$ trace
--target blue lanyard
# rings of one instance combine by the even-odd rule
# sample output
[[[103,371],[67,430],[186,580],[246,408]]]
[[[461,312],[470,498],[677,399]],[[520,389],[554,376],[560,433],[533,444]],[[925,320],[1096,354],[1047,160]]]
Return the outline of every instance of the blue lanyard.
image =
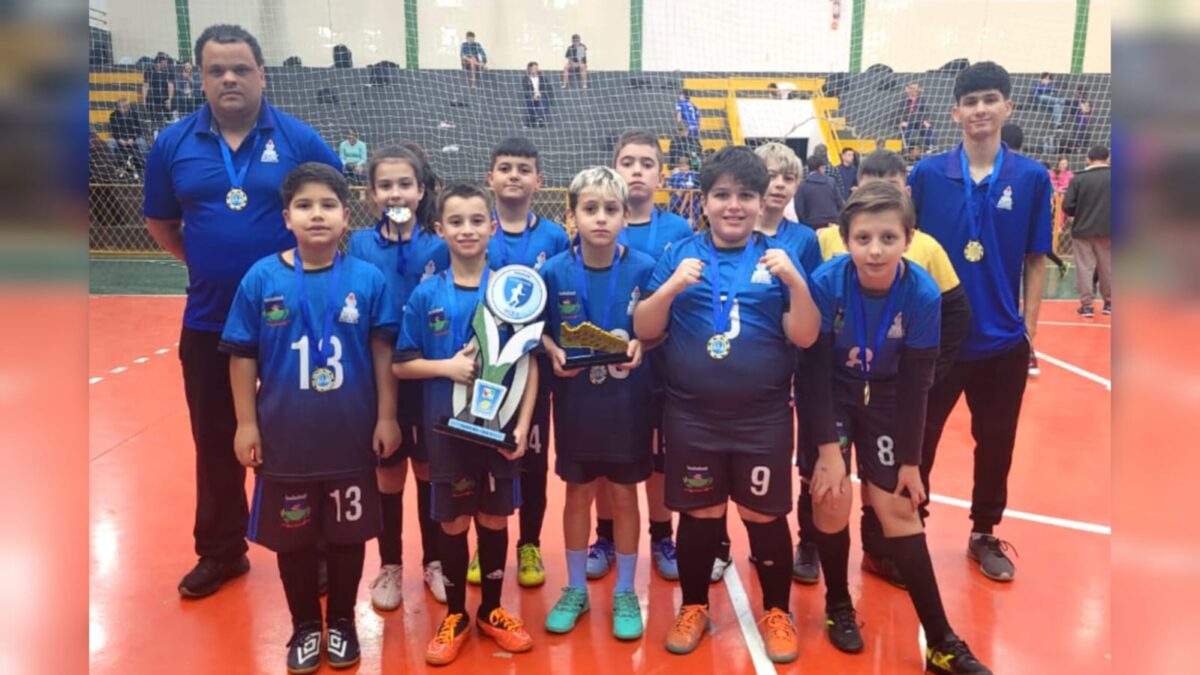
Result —
[[[339,292],[341,269],[341,255],[335,254],[333,262],[329,291],[329,301],[322,309],[322,333],[316,333],[315,320],[310,311],[304,271],[300,252],[298,248],[294,251],[294,269],[299,297],[300,311],[306,334],[309,339],[309,348],[317,365],[324,367],[334,352],[332,341],[328,339],[332,334],[334,318],[339,308]]]
[[[407,246],[403,240],[402,235],[397,228],[397,240],[394,242],[397,247],[397,273],[402,278],[405,276],[407,268],[407,249],[409,245],[415,244],[417,239],[421,233],[419,221],[414,220],[411,238]],[[389,221],[385,214],[377,226],[376,231],[379,241],[382,245],[387,246],[393,242],[383,234],[384,228],[388,225]]]
[[[655,253],[655,247],[657,236],[657,229],[659,220],[660,212],[657,207],[653,207],[649,227],[648,243],[645,251],[653,256]],[[628,227],[622,229],[618,237],[618,243],[628,246]]]
[[[606,295],[603,302],[602,318],[597,325],[602,329],[608,330],[612,306],[617,284],[618,272],[621,261],[620,245],[614,248],[612,265],[609,271],[609,282]],[[588,309],[589,295],[582,250],[581,246],[575,257],[578,283],[578,292],[582,300],[585,313],[592,320],[594,313]]]
[[[252,152],[246,164],[239,170],[235,169],[231,148],[219,130],[215,133],[221,150],[224,163],[232,188],[239,189],[243,187],[248,170],[259,150],[259,146],[265,135],[256,128],[253,132],[256,137]]]
[[[856,268],[850,264],[850,288],[849,295],[853,305],[855,319],[856,337],[862,371],[865,379],[869,379],[870,365],[866,341],[865,303],[861,289]],[[883,313],[878,324],[870,354],[874,358],[878,358],[884,341],[893,319],[893,315],[902,273],[902,263],[898,266],[894,280],[888,292]]]
[[[973,197],[973,180],[970,174],[969,162],[965,148],[960,146],[961,163],[969,231],[969,241],[980,241],[981,231],[981,219],[975,209],[975,203]],[[992,171],[984,206],[984,216],[991,213],[995,196],[995,192],[1000,180],[999,176],[1005,152],[1002,144],[997,153]]]
[[[713,321],[715,334],[722,334],[728,330],[731,311],[740,286],[749,275],[757,258],[756,248],[753,234],[751,234],[739,262],[736,272],[724,303],[721,302],[719,260],[715,243],[710,235],[708,240],[709,254],[709,273],[712,298]]]
[[[526,226],[521,237],[517,259],[517,264],[525,264],[528,246],[531,232],[537,220],[535,215],[530,211],[527,216]],[[496,210],[492,210],[492,218],[498,230],[497,234],[501,237],[499,244],[499,263],[498,267],[505,267],[508,263],[508,258],[506,241],[504,237],[505,233],[503,230]]]
[[[446,275],[447,299],[445,307],[445,311],[450,321],[452,345],[455,352],[464,346],[466,339],[467,328],[472,320],[470,315],[473,315],[478,304],[485,301],[490,270],[485,265],[480,281],[475,300],[466,320],[460,323],[457,308],[456,290],[452,270],[446,269]]]

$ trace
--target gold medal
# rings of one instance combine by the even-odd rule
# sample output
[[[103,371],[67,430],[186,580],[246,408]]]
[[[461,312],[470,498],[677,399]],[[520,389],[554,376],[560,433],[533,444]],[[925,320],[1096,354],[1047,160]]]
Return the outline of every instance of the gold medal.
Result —
[[[867,380],[864,384],[863,394],[864,406],[869,406],[870,398],[870,384]]]
[[[981,242],[977,240],[971,240],[966,245],[964,249],[964,256],[968,262],[979,262],[984,256],[984,248]]]
[[[723,360],[728,356],[731,350],[731,342],[727,336],[722,332],[711,337],[707,344],[707,351],[709,356],[715,360]]]
[[[240,188],[234,187],[229,190],[226,197],[226,203],[228,208],[235,211],[243,210],[248,205],[248,196],[245,191]]]
[[[310,380],[312,389],[320,393],[328,392],[334,389],[335,385],[335,377],[334,373],[331,369],[324,367],[318,367],[312,371]]]
[[[595,385],[599,385],[606,381],[607,377],[607,366],[601,365],[593,366],[589,369],[589,381]]]

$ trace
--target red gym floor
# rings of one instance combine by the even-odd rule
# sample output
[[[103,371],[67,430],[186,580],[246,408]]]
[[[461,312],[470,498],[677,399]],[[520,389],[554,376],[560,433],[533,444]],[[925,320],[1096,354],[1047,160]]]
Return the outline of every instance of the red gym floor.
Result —
[[[184,602],[175,591],[180,576],[194,563],[191,535],[194,498],[193,452],[176,351],[183,298],[99,296],[90,299],[90,664],[92,673],[281,673],[290,624],[272,553],[254,546],[251,550],[252,571],[208,599]],[[955,412],[943,439],[932,483],[936,501],[929,525],[930,543],[945,604],[954,628],[996,673],[1110,672],[1110,490],[1111,332],[1107,316],[1084,322],[1074,314],[1074,302],[1045,302],[1037,342],[1042,374],[1028,385],[1010,484],[1010,513],[996,533],[1017,546],[1018,580],[1005,586],[984,579],[965,558],[972,459],[964,404]],[[764,672],[772,669],[751,629],[761,606],[742,525],[731,519],[737,572],[711,590],[712,613],[717,629],[694,654],[684,657],[667,654],[662,643],[679,601],[677,585],[654,576],[644,537],[637,580],[647,626],[644,640],[621,644],[611,637],[608,614],[613,575],[592,585],[593,610],[569,636],[550,636],[540,628],[566,577],[561,544],[562,484],[552,477],[543,541],[548,583],[540,590],[519,589],[511,573],[505,587],[505,605],[524,618],[537,643],[531,653],[510,656],[475,634],[448,673]],[[921,673],[919,624],[906,594],[859,572],[857,551],[852,554],[851,584],[867,641],[865,653],[852,657],[835,651],[823,635],[823,588],[794,585],[791,605],[801,632],[801,659],[779,671],[819,673]],[[405,511],[405,600],[401,608],[385,615],[371,608],[366,586],[379,566],[373,544],[369,546],[357,611],[363,656],[358,672],[404,672],[424,668],[423,649],[445,609],[425,593],[420,577],[420,546],[411,489]],[[739,623],[738,608],[753,612]],[[467,601],[472,607],[478,598],[472,587]]]

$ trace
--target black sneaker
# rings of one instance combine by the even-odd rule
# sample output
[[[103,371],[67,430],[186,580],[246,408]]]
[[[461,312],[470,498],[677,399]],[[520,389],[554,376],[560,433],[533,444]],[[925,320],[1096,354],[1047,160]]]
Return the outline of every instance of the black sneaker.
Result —
[[[330,666],[335,669],[347,668],[357,663],[360,659],[360,648],[355,624],[352,619],[340,618],[333,621],[328,627],[328,632],[326,644],[326,657]]]
[[[831,642],[837,649],[845,653],[856,654],[863,650],[864,644],[856,614],[851,603],[847,602],[826,608],[826,624],[828,628],[828,635]]]
[[[1090,305],[1083,305],[1077,309],[1076,312],[1080,317],[1088,319],[1092,319],[1095,317],[1094,308]]]
[[[889,556],[878,556],[864,551],[861,566],[862,570],[878,577],[900,589],[907,589],[901,574],[893,558]]]
[[[318,670],[321,664],[321,645],[322,629],[320,621],[311,621],[297,626],[287,644],[288,649],[287,658],[287,669],[289,673],[301,674],[312,673]]]
[[[951,635],[951,638],[937,645],[929,646],[926,651],[926,671],[946,675],[966,674],[977,675],[992,675],[992,671],[980,662],[972,653],[966,643]]]
[[[1107,316],[1112,314],[1112,302],[1105,302],[1102,309],[1102,314]]]
[[[320,596],[326,596],[328,587],[328,564],[327,557],[323,551],[318,553],[318,592]]]
[[[995,581],[1004,582],[1012,582],[1015,575],[1015,566],[1005,553],[1008,549],[1016,553],[1016,549],[1008,542],[987,534],[978,536],[972,534],[970,538],[967,553],[969,558],[979,563],[981,572],[984,576]]]
[[[225,582],[245,574],[250,570],[250,564],[246,555],[242,554],[234,560],[224,560],[213,557],[202,557],[196,565],[179,583],[178,590],[181,596],[188,598],[201,598],[215,593]]]
[[[792,579],[800,583],[811,585],[818,583],[820,574],[818,551],[816,544],[802,542],[798,544],[792,571]]]

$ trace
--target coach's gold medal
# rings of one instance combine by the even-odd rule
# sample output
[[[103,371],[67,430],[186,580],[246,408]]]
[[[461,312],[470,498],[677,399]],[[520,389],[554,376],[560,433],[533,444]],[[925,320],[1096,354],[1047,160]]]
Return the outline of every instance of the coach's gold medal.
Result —
[[[723,333],[718,333],[710,338],[707,344],[707,352],[710,357],[715,360],[723,360],[729,355],[731,348],[731,343],[728,337]]]
[[[870,384],[868,380],[864,384],[863,394],[864,406],[869,406],[870,398]]]
[[[589,381],[595,385],[599,385],[605,382],[607,378],[607,366],[601,365],[593,366],[589,369]]]
[[[977,240],[971,240],[966,245],[964,249],[964,255],[967,261],[972,262],[979,262],[984,256],[984,248],[981,242]]]
[[[331,369],[324,367],[319,367],[313,370],[310,378],[312,389],[320,393],[324,393],[334,389],[335,381],[334,373]]]
[[[240,188],[234,187],[227,192],[226,201],[227,207],[235,211],[243,210],[248,205],[248,196],[246,192]]]

